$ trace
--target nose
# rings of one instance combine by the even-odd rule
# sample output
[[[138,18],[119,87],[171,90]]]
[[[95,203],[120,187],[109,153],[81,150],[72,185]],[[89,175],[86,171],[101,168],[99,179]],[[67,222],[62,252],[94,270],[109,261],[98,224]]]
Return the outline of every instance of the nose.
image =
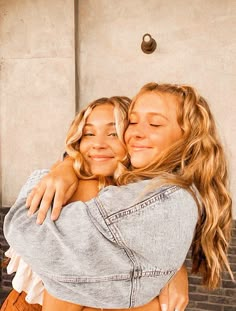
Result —
[[[132,136],[138,138],[144,138],[145,136],[145,130],[144,126],[141,125],[143,124],[137,124],[133,125],[131,128],[130,126],[129,132],[130,136]]]
[[[107,148],[107,144],[104,138],[105,137],[99,137],[97,136],[95,140],[93,142],[92,148],[95,149],[105,149]]]

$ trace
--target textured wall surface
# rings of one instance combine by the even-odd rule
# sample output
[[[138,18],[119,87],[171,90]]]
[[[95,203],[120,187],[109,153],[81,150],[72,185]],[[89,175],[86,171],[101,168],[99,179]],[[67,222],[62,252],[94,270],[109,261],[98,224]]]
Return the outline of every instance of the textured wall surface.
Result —
[[[13,203],[20,188],[32,170],[38,168],[49,167],[60,155],[64,146],[64,139],[68,126],[74,115],[75,105],[74,92],[74,5],[72,0],[47,1],[43,0],[0,0],[0,48],[1,70],[0,80],[1,124],[1,162],[2,206],[9,206]]]
[[[99,0],[79,0],[79,47],[78,51],[80,86],[80,100],[81,106],[99,96],[121,94],[133,96],[143,84],[151,81],[162,82],[187,83],[196,87],[209,101],[217,122],[223,140],[226,146],[232,173],[232,191],[236,200],[236,146],[234,142],[236,134],[236,106],[234,102],[236,95],[236,1],[232,0],[219,1],[215,0],[197,0],[193,1],[183,0],[172,1],[168,0],[131,0],[121,1]],[[145,33],[150,33],[157,42],[157,50],[152,54],[144,54],[140,48],[142,38]],[[234,216],[236,219],[236,207],[234,207]]]

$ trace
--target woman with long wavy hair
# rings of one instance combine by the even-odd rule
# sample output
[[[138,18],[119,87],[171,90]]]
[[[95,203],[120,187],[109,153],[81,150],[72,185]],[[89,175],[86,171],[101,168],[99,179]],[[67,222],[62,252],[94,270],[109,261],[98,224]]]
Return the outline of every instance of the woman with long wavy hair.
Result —
[[[99,193],[98,197],[79,208],[64,208],[63,214],[56,223],[63,232],[63,240],[73,240],[81,248],[81,235],[90,244],[95,246],[98,236],[93,232],[95,226],[100,239],[106,238],[106,250],[111,253],[110,262],[111,268],[103,267],[103,260],[96,263],[96,272],[100,281],[102,280],[101,272],[105,270],[110,273],[105,282],[93,283],[87,271],[83,270],[86,276],[89,287],[81,291],[81,286],[72,276],[68,285],[64,273],[56,276],[57,281],[61,284],[55,284],[55,271],[44,256],[37,254],[37,258],[30,253],[39,245],[44,250],[48,249],[47,241],[52,234],[57,235],[57,229],[49,224],[49,216],[45,220],[47,228],[46,232],[38,229],[34,222],[36,218],[25,218],[24,204],[18,202],[17,209],[21,211],[19,216],[14,209],[6,216],[5,232],[6,236],[20,254],[25,257],[40,273],[51,293],[63,299],[78,303],[83,300],[83,305],[98,306],[97,295],[102,295],[99,307],[105,307],[110,303],[111,308],[140,305],[151,299],[155,293],[159,292],[163,285],[180,268],[192,241],[193,272],[200,272],[203,277],[203,284],[212,289],[219,285],[222,271],[225,267],[233,278],[227,257],[227,253],[230,237],[232,214],[232,204],[228,189],[228,174],[224,152],[216,131],[215,122],[206,101],[192,86],[150,83],[142,88],[132,101],[129,113],[129,123],[124,136],[131,162],[131,168],[125,171],[114,180],[119,187],[109,187]],[[77,182],[77,174],[71,166],[73,156],[65,161],[63,169],[67,171],[66,183],[63,176],[55,177],[58,173],[44,177],[37,188],[32,193],[28,202],[32,212],[43,195],[50,180],[51,187],[50,193],[54,196],[56,188],[63,189],[64,195],[68,195],[67,189],[71,189],[71,185]],[[71,236],[66,226],[68,216],[73,215],[78,223],[87,223],[86,232],[80,231],[77,238]],[[132,263],[130,279],[121,265],[128,262],[122,257],[123,251]],[[34,243],[33,247],[26,248],[26,243],[12,238],[23,233],[28,242]],[[75,254],[72,249],[71,253],[78,262],[91,259],[80,252]],[[38,214],[40,223],[45,213],[45,202],[52,202],[48,195],[43,201],[44,208]],[[65,253],[59,242],[54,244],[54,252]],[[62,292],[65,287],[64,282],[77,293]],[[57,208],[64,200],[61,194],[54,204]],[[87,290],[95,295],[86,300],[83,296]],[[131,284],[129,296],[121,290]],[[120,262],[121,272],[117,272],[117,262]],[[51,183],[57,178],[57,188]],[[116,291],[112,291],[114,284],[119,286]],[[62,263],[58,260],[57,267],[62,267]],[[82,272],[76,266],[77,275]],[[113,282],[120,279],[120,285]],[[34,235],[38,235],[36,241]]]
[[[215,123],[213,116],[205,99],[191,86],[149,83],[143,87],[133,100],[130,109],[131,111],[139,97],[144,94],[151,93],[169,94],[177,99],[177,119],[182,131],[182,138],[160,154],[155,160],[155,162],[144,169],[142,168],[123,174],[119,183],[122,184],[148,178],[153,178],[159,176],[162,181],[168,184],[175,184],[190,190],[191,185],[195,186],[199,194],[199,217],[196,228],[194,239],[192,244],[193,272],[200,272],[203,276],[203,284],[210,289],[215,289],[219,284],[222,271],[225,267],[233,278],[227,257],[227,252],[231,235],[232,215],[232,202],[229,191],[227,163],[224,151],[218,135]]]

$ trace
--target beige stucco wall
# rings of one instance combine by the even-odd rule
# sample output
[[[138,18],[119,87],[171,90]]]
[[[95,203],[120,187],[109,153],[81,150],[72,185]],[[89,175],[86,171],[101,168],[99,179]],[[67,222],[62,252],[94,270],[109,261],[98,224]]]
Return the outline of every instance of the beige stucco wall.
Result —
[[[1,127],[1,174],[2,206],[8,206],[13,203],[20,188],[33,169],[49,167],[58,157],[63,150],[64,139],[67,128],[74,115],[75,105],[74,95],[75,91],[74,72],[74,2],[70,0],[49,1],[45,0],[0,0],[0,43],[1,73],[0,77]]]
[[[236,194],[236,148],[234,142],[236,134],[236,106],[234,102],[236,95],[235,79],[236,25],[236,0],[192,0],[79,0],[78,19],[79,23],[78,42],[78,68],[81,106],[100,96],[122,94],[133,96],[143,84],[150,81],[188,83],[196,86],[210,102],[225,144],[231,167],[231,182],[232,192]],[[47,167],[61,154],[65,133],[75,109],[74,68],[74,19],[73,14],[74,0],[0,0],[0,43],[1,71],[0,75],[1,127],[1,173],[3,206],[13,202],[21,185],[31,170],[40,167]],[[149,55],[143,53],[140,48],[142,37],[148,31],[157,41],[157,51]],[[234,207],[234,216],[236,219],[236,207]]]
[[[225,144],[231,167],[231,184],[234,200],[236,200],[236,147],[235,143],[236,131],[236,106],[234,102],[236,97],[236,0],[199,0],[195,1],[181,0],[174,1],[170,0],[80,0],[79,5],[79,52],[78,50],[80,85],[80,101],[82,105],[98,97],[107,95],[122,94],[133,96],[144,83],[152,81],[186,83],[193,85],[209,100]],[[140,48],[142,36],[148,32],[157,40],[157,51],[149,55],[143,53]],[[234,203],[234,216],[236,219],[236,207]]]

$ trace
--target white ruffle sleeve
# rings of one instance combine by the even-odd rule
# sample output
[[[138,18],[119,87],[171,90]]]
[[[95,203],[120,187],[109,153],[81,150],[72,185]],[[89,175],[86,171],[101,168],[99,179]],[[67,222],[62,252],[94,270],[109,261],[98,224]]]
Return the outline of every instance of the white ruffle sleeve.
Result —
[[[12,281],[12,285],[15,290],[19,293],[23,291],[26,293],[26,301],[31,304],[38,304],[42,305],[43,300],[43,296],[44,286],[42,281],[38,275],[34,272],[32,270],[29,265],[25,263],[23,259],[15,252],[11,246],[5,254],[10,260],[7,267],[7,273],[9,274],[16,273]]]

